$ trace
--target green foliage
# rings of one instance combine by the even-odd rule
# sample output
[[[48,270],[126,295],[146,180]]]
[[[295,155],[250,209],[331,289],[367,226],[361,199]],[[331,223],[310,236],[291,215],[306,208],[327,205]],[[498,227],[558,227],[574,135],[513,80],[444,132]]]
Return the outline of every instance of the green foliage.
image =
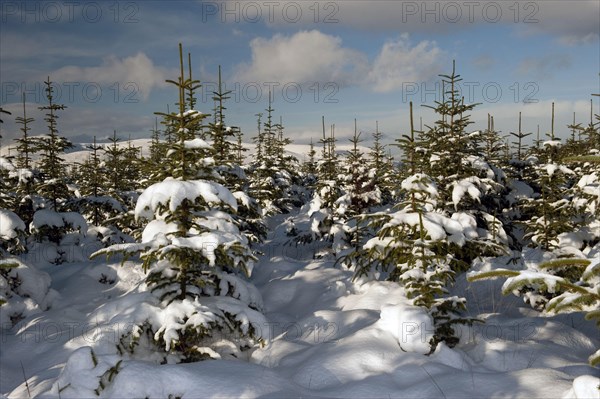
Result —
[[[600,163],[600,156],[588,155],[584,155],[586,156],[573,156],[564,158],[563,161],[567,163],[572,162],[580,162],[585,163],[587,162],[596,164]]]
[[[3,164],[0,168],[0,209],[15,209],[15,202],[18,202],[15,180],[11,175],[15,168],[11,160],[5,158],[1,158]]]

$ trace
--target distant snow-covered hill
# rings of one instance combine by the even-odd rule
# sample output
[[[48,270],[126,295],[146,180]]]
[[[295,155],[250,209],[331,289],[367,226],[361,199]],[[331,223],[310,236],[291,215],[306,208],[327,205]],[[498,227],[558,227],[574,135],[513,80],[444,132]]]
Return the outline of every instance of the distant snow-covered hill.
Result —
[[[91,151],[89,147],[92,143],[74,143],[74,147],[68,150],[61,156],[69,164],[71,164],[83,162],[89,155]],[[286,146],[286,152],[295,157],[302,162],[307,160],[310,149],[310,145],[306,144],[295,144],[293,143]],[[129,141],[119,141],[117,145],[121,148],[130,146],[141,148],[141,152],[143,156],[148,156],[151,143],[151,138],[142,138],[140,139],[133,139]],[[16,156],[16,144],[9,144],[11,145],[2,146],[0,150],[0,156],[6,157],[9,156]],[[243,147],[248,150],[245,152],[246,162],[250,161],[256,152],[256,145],[252,143],[243,143]],[[352,144],[336,144],[336,152],[341,155],[345,154],[352,148]],[[319,158],[321,153],[321,148],[317,143],[314,148],[316,152],[316,157]],[[363,153],[368,154],[370,151],[368,147],[360,146],[359,147]],[[113,145],[110,143],[99,143],[96,145],[105,146]]]

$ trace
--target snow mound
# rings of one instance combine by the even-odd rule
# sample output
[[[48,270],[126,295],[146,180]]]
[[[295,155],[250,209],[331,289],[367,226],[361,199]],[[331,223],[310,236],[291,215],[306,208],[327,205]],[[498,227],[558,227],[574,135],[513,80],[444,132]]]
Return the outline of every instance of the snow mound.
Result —
[[[5,259],[0,261],[0,328],[10,328],[16,322],[24,318],[41,312],[49,307],[58,294],[53,290],[50,289],[51,278],[47,273],[38,270],[23,263],[16,259]]]
[[[81,348],[70,357],[58,380],[54,384],[50,393],[54,396],[58,396],[58,390],[61,389],[60,397],[65,398],[131,398],[135,397],[160,398],[191,398],[208,397],[231,398],[257,398],[306,397],[308,392],[292,382],[280,376],[277,372],[261,366],[237,361],[213,361],[172,365],[154,365],[146,362],[124,361],[118,364],[113,356],[95,356],[96,364],[92,359],[91,348]],[[102,378],[104,389],[99,387]],[[111,376],[110,369],[115,370]],[[234,375],[235,383],[231,383]]]
[[[567,392],[564,397],[566,399],[587,399],[600,398],[600,379],[596,376],[586,375],[577,377],[573,382],[573,388]]]
[[[18,236],[18,231],[25,231],[25,226],[24,222],[20,219],[18,215],[11,211],[6,209],[0,209],[0,238],[7,240],[15,238]]]
[[[401,349],[407,352],[411,352],[423,354],[428,354],[431,350],[431,346],[430,342],[433,337],[434,331],[434,325],[433,320],[424,308],[403,304],[385,305],[381,308],[381,314],[379,324],[381,329],[390,333],[397,339]]]

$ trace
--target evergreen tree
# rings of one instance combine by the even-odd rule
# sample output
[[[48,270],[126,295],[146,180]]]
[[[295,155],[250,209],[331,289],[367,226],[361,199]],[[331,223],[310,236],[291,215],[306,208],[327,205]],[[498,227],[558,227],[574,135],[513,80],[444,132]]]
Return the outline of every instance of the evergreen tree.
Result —
[[[248,151],[248,149],[244,148],[242,143],[243,135],[241,129],[238,127],[233,127],[234,134],[236,138],[235,155],[235,162],[240,166],[244,164],[244,152]]]
[[[527,174],[526,170],[529,164],[525,158],[526,152],[527,154],[528,146],[522,141],[533,133],[530,132],[526,133],[522,131],[522,121],[521,112],[519,112],[518,125],[518,132],[510,132],[510,136],[511,135],[517,138],[517,142],[514,144],[513,149],[516,150],[515,155],[511,160],[510,163],[514,171],[514,177],[522,180]]]
[[[78,167],[76,174],[76,180],[79,190],[79,196],[74,202],[79,212],[86,217],[87,221],[95,226],[95,230],[100,240],[106,244],[122,242],[128,240],[117,226],[129,231],[122,222],[127,219],[127,204],[123,202],[123,197],[115,196],[117,192],[110,187],[110,175],[108,165],[101,157],[101,153],[105,151],[105,147],[96,143],[96,138],[94,137],[93,143],[85,148],[90,149],[90,156],[82,163]],[[126,179],[127,175],[122,176]]]
[[[224,91],[221,76],[221,68],[219,65],[218,72],[218,91],[213,92],[213,100],[216,104],[215,121],[209,124],[209,133],[212,137],[213,141],[214,157],[217,165],[224,165],[233,161],[235,157],[234,144],[235,132],[233,128],[225,125],[225,110],[227,109],[224,104],[230,97],[231,91]]]
[[[417,173],[402,181],[401,186],[404,200],[397,205],[398,210],[389,214],[377,213],[367,217],[368,227],[377,232],[376,236],[366,242],[362,248],[350,255],[348,260],[356,265],[356,278],[371,276],[373,271],[379,270],[387,280],[398,282],[404,286],[408,297],[415,305],[424,307],[428,310],[434,321],[435,331],[431,345],[432,352],[435,348],[438,342],[444,341],[450,346],[454,346],[458,341],[453,325],[457,323],[473,323],[460,315],[466,307],[466,298],[449,296],[448,287],[453,283],[456,272],[456,264],[462,262],[453,255],[452,246],[461,247],[466,241],[465,229],[459,222],[434,211],[437,204],[438,194],[435,184],[428,175]]]
[[[54,211],[59,211],[66,202],[70,196],[67,186],[65,161],[61,156],[67,149],[73,146],[66,138],[60,136],[57,127],[57,121],[58,117],[57,112],[66,109],[64,105],[54,103],[54,99],[52,83],[49,78],[44,82],[46,86],[45,91],[48,102],[47,106],[38,107],[41,110],[46,111],[46,115],[45,120],[48,125],[49,135],[38,137],[36,145],[41,152],[40,156],[39,167],[42,181],[36,189],[38,193],[49,201],[49,205]]]
[[[494,215],[503,209],[501,203],[494,198],[501,192],[503,173],[493,168],[487,161],[486,155],[497,157],[496,145],[499,141],[491,123],[482,141],[479,133],[467,133],[466,128],[470,123],[468,113],[476,105],[465,105],[463,98],[459,97],[456,86],[460,79],[453,69],[452,75],[443,75],[444,98],[433,108],[440,118],[426,131],[415,131],[412,108],[410,103],[410,134],[402,136],[397,142],[404,156],[404,179],[399,185],[400,200],[395,210],[365,215],[361,219],[376,235],[343,259],[344,263],[355,268],[356,278],[374,278],[378,270],[379,277],[402,284],[415,305],[426,307],[434,321],[435,332],[431,345],[433,351],[438,342],[445,341],[451,346],[459,342],[454,328],[455,323],[472,323],[473,320],[461,316],[466,308],[465,298],[449,295],[449,289],[457,274],[469,269],[472,261],[479,256],[499,255],[509,242],[501,221]]]
[[[392,201],[393,196],[392,189],[394,185],[394,178],[393,164],[388,161],[388,157],[386,153],[385,148],[381,141],[383,137],[383,133],[379,129],[379,125],[376,121],[376,128],[372,135],[373,139],[373,144],[370,150],[370,156],[369,165],[374,174],[374,184],[381,192],[381,199],[384,204]]]
[[[0,157],[0,209],[7,209],[11,208],[14,202],[15,194],[10,192],[10,189],[13,184],[12,183],[9,175],[10,171],[14,170],[14,166],[10,160],[4,157]],[[0,115],[3,113],[8,115],[12,115],[9,111],[3,110],[0,106]],[[0,127],[3,122],[0,118]],[[0,134],[0,142],[2,138]],[[1,142],[0,147],[1,149]]]
[[[376,170],[369,167],[369,164],[365,160],[365,156],[359,148],[359,144],[363,141],[360,138],[355,119],[355,126],[354,135],[350,141],[353,144],[351,150],[347,154],[343,168],[343,177],[341,181],[343,189],[343,194],[336,200],[335,207],[335,212],[338,219],[344,226],[345,233],[353,237],[345,239],[350,243],[357,247],[361,241],[359,229],[357,227],[354,218],[366,212],[373,206],[380,204],[382,201],[382,194],[379,188],[376,184]],[[349,225],[348,221],[352,221]]]
[[[0,209],[12,209],[17,196],[14,174],[16,170],[11,159],[2,157],[0,157]]]
[[[534,190],[532,197],[523,199],[523,205],[529,218],[524,221],[526,233],[525,237],[530,239],[530,245],[539,247],[545,250],[550,250],[558,247],[558,236],[562,233],[574,230],[573,220],[574,212],[570,198],[570,187],[575,173],[561,162],[560,140],[555,136],[554,121],[554,103],[552,103],[552,112],[551,130],[547,135],[548,140],[543,143],[543,147],[536,149],[536,157],[532,166],[533,170],[531,185]]]
[[[495,130],[493,115],[488,114],[488,123],[487,128],[481,134],[481,147],[479,151],[483,154],[484,158],[489,162],[497,165],[500,164],[506,153],[507,147],[503,137],[500,136],[499,132]]]
[[[34,118],[27,117],[26,110],[26,100],[25,93],[22,94],[23,113],[23,117],[16,117],[16,124],[21,125],[20,130],[22,133],[22,137],[14,140],[17,142],[16,150],[18,151],[17,162],[18,167],[29,171],[31,167],[31,155],[36,152],[34,142],[28,133],[31,129],[30,124],[34,122]]]
[[[151,165],[148,169],[153,169],[158,167],[158,166],[164,158],[166,154],[164,143],[161,142],[161,132],[158,128],[158,118],[156,118],[154,127],[151,131],[151,144],[149,150],[150,152],[148,161]]]
[[[302,171],[304,175],[305,186],[313,186],[315,182],[317,173],[317,163],[315,158],[316,152],[312,138],[309,145],[308,160],[303,163],[302,167]]]
[[[362,141],[354,119],[354,135],[350,140],[352,147],[344,160],[339,180],[342,187],[342,194],[334,203],[335,225],[339,224],[341,228],[334,229],[334,252],[339,254],[343,247],[352,247],[356,250],[362,243],[363,233],[358,221],[358,217],[369,211],[371,207],[381,204],[382,200],[382,194],[380,189],[376,184],[376,169],[372,168],[365,160],[365,156],[358,146]],[[343,231],[345,244],[339,241],[340,230]]]
[[[170,145],[166,161],[172,168],[172,176],[147,188],[138,199],[135,212],[137,218],[147,220],[140,243],[112,246],[93,255],[123,253],[127,256],[140,252],[147,275],[146,283],[159,300],[154,310],[157,314],[171,311],[181,315],[177,324],[157,318],[141,319],[139,332],[147,332],[169,354],[176,356],[178,360],[188,362],[213,357],[229,356],[238,357],[247,349],[261,340],[260,333],[251,323],[265,320],[257,310],[261,305],[256,289],[242,278],[250,274],[254,258],[245,238],[236,227],[232,215],[237,209],[237,201],[228,189],[215,181],[208,180],[207,165],[200,162],[202,153],[212,149],[204,140],[196,138],[198,123],[205,115],[192,108],[184,93],[197,86],[198,82],[184,76],[181,44],[180,44],[180,78],[176,81],[168,81],[177,87],[179,94],[179,112],[162,116],[176,126],[174,142]],[[140,334],[135,332],[121,342],[123,349],[133,348],[139,342]],[[231,346],[221,344],[229,340]]]
[[[396,140],[397,144],[394,144],[402,150],[404,159],[403,165],[404,165],[402,172],[404,178],[411,176],[417,173],[417,170],[423,170],[425,166],[425,163],[419,153],[420,145],[426,145],[425,141],[420,139],[416,134],[422,134],[422,131],[417,131],[414,126],[413,111],[413,103],[409,102],[409,109],[410,134],[400,136],[402,137]]]
[[[24,220],[27,226],[32,220],[34,209],[33,203],[34,201],[34,185],[37,171],[33,169],[32,160],[32,155],[37,153],[38,149],[35,144],[35,139],[28,134],[31,129],[30,124],[35,120],[27,116],[26,109],[26,98],[24,92],[22,96],[23,112],[23,116],[16,117],[16,124],[21,125],[20,129],[22,136],[14,140],[17,142],[17,154],[16,163],[18,168],[17,173],[18,179],[16,187],[16,191],[17,195],[14,207],[15,212]]]
[[[130,146],[123,148],[115,130],[112,135],[109,139],[109,144],[104,145],[99,150],[103,152],[99,157],[100,162],[99,166],[103,173],[99,190],[104,214],[102,225],[110,229],[112,237],[107,242],[131,241],[130,237],[139,228],[139,224],[134,220],[133,210],[138,197],[137,186],[142,178],[138,178],[139,168],[137,159],[130,159],[138,150]]]
[[[230,91],[224,91],[220,65],[218,75],[218,89],[213,94],[213,100],[215,104],[214,121],[208,124],[207,135],[212,138],[212,145],[209,159],[214,160],[214,169],[217,173],[213,177],[214,181],[219,181],[232,192],[237,201],[237,212],[233,217],[239,229],[249,242],[254,243],[261,242],[266,236],[266,226],[262,219],[262,210],[258,201],[251,196],[250,181],[243,166],[243,160],[242,133],[239,127],[225,125],[225,103],[229,98]]]
[[[575,173],[566,166],[554,163],[536,166],[537,186],[540,191],[536,198],[528,199],[525,206],[531,217],[526,222],[526,238],[530,238],[533,245],[548,250],[558,247],[557,237],[562,233],[573,230],[573,210],[569,198],[569,177]]]
[[[141,147],[135,147],[132,143],[130,136],[126,146],[123,150],[124,173],[123,180],[126,184],[126,190],[130,191],[135,191],[139,185],[142,175],[143,162],[142,160]]]
[[[462,80],[455,70],[454,61],[451,75],[441,75],[444,89],[442,101],[436,101],[436,107],[428,107],[434,109],[439,118],[434,125],[423,132],[421,146],[425,158],[423,164],[423,172],[433,178],[439,194],[438,210],[476,228],[479,233],[453,254],[466,266],[479,255],[496,255],[502,252],[509,242],[502,222],[499,218],[505,206],[502,199],[505,188],[505,174],[490,164],[483,153],[479,150],[478,135],[469,133],[466,129],[471,123],[469,113],[477,104],[464,104],[464,98],[459,96],[457,84]],[[494,130],[490,129],[486,135],[498,134]]]
[[[263,157],[264,135],[262,131],[262,119],[263,113],[258,113],[254,115],[257,117],[257,135],[252,138],[255,143],[256,147],[254,158],[257,163],[261,163],[264,161]]]
[[[257,152],[255,160],[250,165],[250,179],[249,194],[258,201],[265,215],[270,215],[289,212],[292,206],[300,205],[299,195],[294,185],[299,179],[297,172],[297,159],[285,155],[285,146],[290,143],[289,139],[283,137],[283,123],[275,124],[273,118],[272,97],[269,93],[269,101],[266,122],[261,125],[262,114],[258,114],[258,122],[259,132],[255,139],[257,146]]]
[[[344,208],[338,213],[338,200],[343,196],[342,181],[343,175],[337,171],[339,164],[337,155],[335,151],[335,125],[331,125],[329,137],[326,135],[325,120],[322,116],[322,128],[323,136],[320,142],[323,146],[321,158],[317,164],[317,180],[312,198],[309,204],[307,216],[310,220],[310,233],[300,235],[296,238],[296,242],[310,242],[315,240],[332,242],[328,251],[335,255],[341,251],[347,246],[348,238],[347,226],[344,226]]]
[[[90,157],[79,166],[77,183],[78,182],[80,192],[79,205],[80,212],[95,226],[99,226],[101,219],[101,209],[102,202],[100,198],[102,194],[103,180],[105,172],[101,166],[99,152],[103,147],[96,144],[96,138],[94,135],[93,144],[86,147],[91,151]]]
[[[563,148],[563,156],[573,157],[588,152],[588,149],[596,149],[600,148],[600,115],[594,115],[593,110],[593,101],[590,99],[590,106],[589,123],[585,126],[580,123],[575,123],[575,113],[573,123],[567,127],[572,130],[572,137]]]
[[[462,79],[455,73],[454,61],[452,75],[442,75],[443,97],[441,101],[435,101],[436,107],[424,105],[434,110],[438,117],[434,125],[423,132],[425,163],[425,172],[437,181],[443,206],[453,205],[452,195],[453,191],[453,183],[477,174],[469,160],[471,156],[477,154],[477,143],[471,135],[467,133],[466,128],[472,123],[468,114],[477,104],[464,105],[464,100],[459,96],[458,85]]]
[[[504,294],[512,293],[520,296],[533,307],[547,314],[585,312],[586,319],[595,321],[600,328],[600,300],[598,283],[600,270],[598,259],[598,246],[600,235],[596,226],[599,214],[600,196],[598,176],[600,172],[600,157],[581,155],[572,156],[574,149],[581,148],[574,133],[581,131],[581,125],[574,122],[567,127],[572,129],[571,139],[563,146],[554,133],[554,108],[553,104],[551,129],[547,136],[549,140],[542,143],[538,138],[536,146],[531,152],[532,164],[531,184],[532,194],[523,201],[528,218],[523,218],[527,233],[525,237],[531,239],[526,244],[543,250],[541,261],[524,263],[524,270],[493,269],[489,271],[469,273],[468,281],[506,277],[502,290]],[[589,359],[591,365],[600,365],[600,351],[596,351]],[[593,147],[590,152],[598,152]]]
[[[107,189],[113,193],[117,193],[126,190],[125,182],[123,182],[124,168],[125,168],[123,160],[124,151],[118,144],[120,140],[117,136],[116,129],[112,136],[108,138],[110,144],[105,146],[103,148],[107,171],[107,175],[108,179],[107,184]]]

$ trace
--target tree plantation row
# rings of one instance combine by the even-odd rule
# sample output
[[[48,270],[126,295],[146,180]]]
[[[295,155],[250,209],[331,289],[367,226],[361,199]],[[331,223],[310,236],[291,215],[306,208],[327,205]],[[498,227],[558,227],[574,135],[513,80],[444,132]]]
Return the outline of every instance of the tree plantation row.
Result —
[[[482,279],[504,278],[503,292],[519,295],[533,308],[546,313],[583,312],[600,327],[600,116],[591,115],[589,120],[568,126],[571,136],[561,142],[553,126],[545,138],[538,137],[528,146],[530,133],[520,129],[510,134],[511,145],[496,129],[491,115],[485,129],[470,131],[470,113],[478,104],[467,104],[457,89],[461,79],[454,69],[441,77],[444,98],[428,106],[436,120],[431,126],[415,127],[410,104],[410,128],[392,144],[401,149],[401,159],[395,161],[382,143],[383,134],[377,129],[372,135],[373,144],[367,152],[361,146],[364,137],[356,128],[349,151],[339,151],[334,128],[328,129],[322,119],[322,135],[302,162],[285,151],[291,140],[285,136],[283,123],[275,117],[270,98],[266,113],[258,114],[255,153],[247,163],[241,130],[230,124],[226,104],[231,92],[223,90],[220,74],[212,114],[197,111],[200,82],[192,78],[191,56],[186,61],[180,44],[180,75],[168,81],[176,91],[173,111],[158,114],[148,154],[143,157],[138,147],[120,145],[116,132],[108,145],[89,144],[89,157],[71,166],[62,157],[72,144],[60,134],[59,115],[66,107],[54,102],[51,80],[45,81],[47,104],[39,108],[46,112],[47,135],[30,136],[33,119],[26,115],[12,116],[3,111],[2,118],[15,117],[21,131],[14,156],[0,158],[0,326],[8,330],[24,318],[51,307],[53,293],[49,275],[27,261],[26,253],[44,252],[55,267],[68,267],[73,249],[96,243],[99,249],[90,255],[94,263],[106,258],[135,262],[145,272],[145,296],[131,295],[130,301],[136,311],[120,315],[122,323],[136,326],[120,336],[116,345],[119,355],[164,363],[192,362],[212,358],[247,358],[249,351],[267,342],[263,331],[252,327],[266,323],[261,295],[250,279],[254,268],[261,267],[260,245],[269,237],[268,221],[276,215],[287,214],[284,224],[288,245],[313,251],[313,258],[336,259],[335,267],[352,270],[355,281],[387,280],[398,284],[433,332],[420,349],[425,354],[432,353],[441,341],[452,348],[459,340],[458,324],[469,325],[480,321],[469,315],[466,294],[452,287],[458,277],[466,273],[471,285]],[[115,361],[98,384],[101,391],[120,368]],[[490,260],[503,267],[484,270],[477,266]],[[588,359],[595,365],[600,361],[599,350]]]

